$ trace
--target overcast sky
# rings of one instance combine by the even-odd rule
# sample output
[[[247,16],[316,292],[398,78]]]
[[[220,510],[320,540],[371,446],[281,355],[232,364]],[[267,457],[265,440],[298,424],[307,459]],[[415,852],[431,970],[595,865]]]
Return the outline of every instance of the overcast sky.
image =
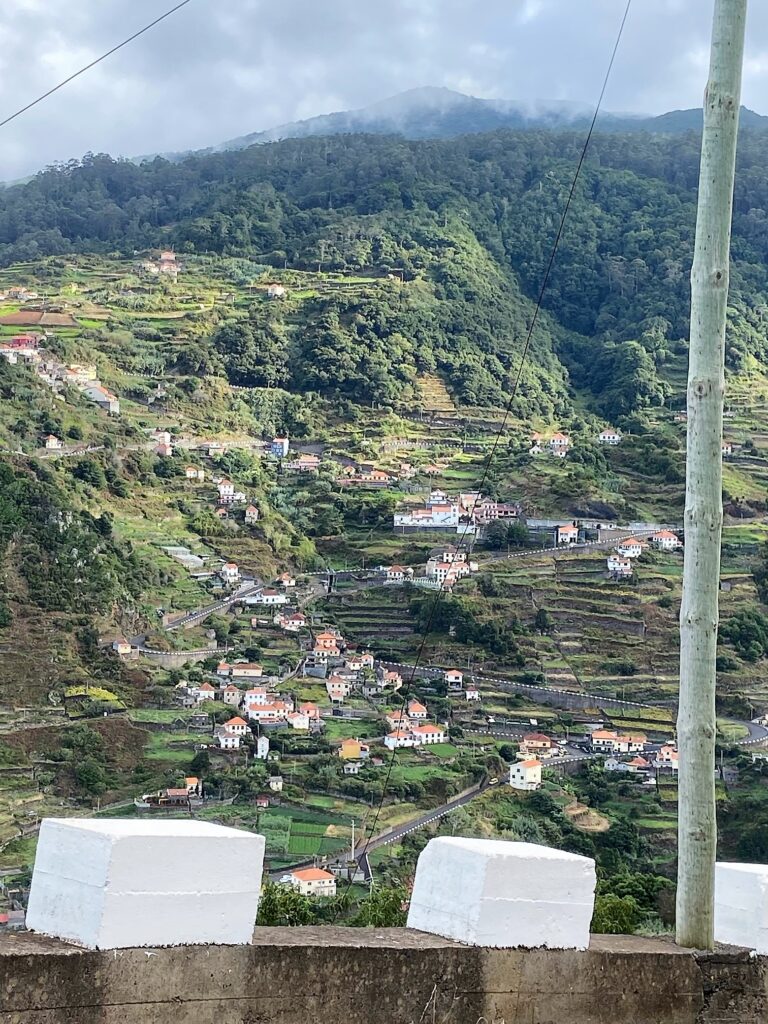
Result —
[[[560,99],[594,102],[624,6],[622,0],[194,0],[185,8],[33,110],[0,129],[0,180],[10,180],[54,161],[78,157],[90,150],[128,156],[201,147],[296,119],[360,106],[415,86],[442,85],[478,96],[530,101]],[[172,0],[5,0],[0,28],[0,120],[173,5]],[[706,75],[708,41],[713,0],[635,0],[605,103],[606,110],[656,113],[700,104]],[[768,113],[768,2],[752,0],[743,102],[762,113]]]

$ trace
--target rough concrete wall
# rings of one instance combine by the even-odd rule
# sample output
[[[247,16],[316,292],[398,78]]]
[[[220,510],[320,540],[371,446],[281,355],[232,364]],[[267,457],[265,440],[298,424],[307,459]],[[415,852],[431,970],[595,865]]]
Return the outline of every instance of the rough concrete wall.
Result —
[[[470,948],[416,932],[327,928],[259,929],[250,947],[195,947],[91,953],[23,933],[0,940],[0,1024],[433,1024],[679,1024],[766,1024],[766,962],[739,950],[699,956],[659,941],[617,937],[595,938],[589,951],[505,951]]]

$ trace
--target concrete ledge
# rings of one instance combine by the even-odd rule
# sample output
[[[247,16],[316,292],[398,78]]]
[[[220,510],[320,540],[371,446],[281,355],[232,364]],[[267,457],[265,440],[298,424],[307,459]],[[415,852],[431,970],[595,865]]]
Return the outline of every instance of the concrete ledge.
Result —
[[[252,945],[89,951],[25,933],[0,939],[0,1024],[350,1024],[411,1024],[435,1020],[447,1024],[476,1024],[480,1020],[508,1024],[763,1024],[768,1018],[768,960],[729,946],[707,955],[680,949],[669,942],[618,936],[593,937],[589,950],[502,950],[471,947],[410,930],[320,928],[257,929]]]

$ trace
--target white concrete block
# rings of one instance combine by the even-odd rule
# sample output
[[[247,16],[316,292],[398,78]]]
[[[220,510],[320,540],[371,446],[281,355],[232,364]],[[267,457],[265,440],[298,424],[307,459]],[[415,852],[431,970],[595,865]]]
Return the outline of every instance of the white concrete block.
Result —
[[[186,944],[250,944],[258,908],[265,846],[264,836],[194,820],[84,819],[45,819],[41,826],[26,918],[29,929],[98,949]]]
[[[768,954],[768,865],[761,865],[730,863],[717,863],[715,878],[715,904],[714,923],[715,941],[750,948],[761,954]]]
[[[594,907],[595,865],[592,859],[533,844],[457,837],[439,837],[431,840],[419,858],[407,922],[410,927],[474,945],[498,947],[585,949],[589,942],[589,929]]]

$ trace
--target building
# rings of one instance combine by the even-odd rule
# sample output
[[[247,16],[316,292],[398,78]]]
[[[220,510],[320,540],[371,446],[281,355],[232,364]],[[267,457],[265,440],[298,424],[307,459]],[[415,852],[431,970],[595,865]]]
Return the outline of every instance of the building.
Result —
[[[512,764],[509,773],[509,783],[512,788],[522,791],[530,791],[538,789],[541,784],[542,763],[537,758],[533,758]]]
[[[229,706],[238,707],[240,703],[242,695],[242,691],[237,686],[232,683],[230,683],[221,689],[221,695],[223,703]]]
[[[278,576],[274,582],[278,585],[284,588],[296,588],[296,579],[289,572],[284,572]]]
[[[252,688],[245,691],[242,697],[243,708],[247,711],[256,706],[265,706],[270,703],[268,691],[264,688]]]
[[[90,386],[83,388],[82,393],[87,399],[95,404],[104,411],[112,415],[118,415],[120,411],[120,404],[118,398],[106,388],[100,384],[95,383]]]
[[[403,583],[405,579],[413,576],[413,570],[399,565],[393,565],[386,568],[386,581],[392,583]]]
[[[284,463],[284,468],[290,472],[314,474],[318,472],[321,461],[320,457],[311,453],[309,454],[301,454],[295,459]]]
[[[422,745],[427,745],[445,742],[446,736],[446,732],[445,727],[430,723],[413,726],[411,730],[412,735],[417,738],[417,742]]]
[[[245,509],[244,518],[245,524],[252,524],[257,522],[259,518],[259,511],[254,505],[250,504]]]
[[[268,737],[262,735],[257,738],[255,748],[255,758],[262,760],[267,760],[269,753],[269,741]]]
[[[556,542],[558,546],[569,546],[578,543],[579,535],[578,528],[572,524],[563,524],[556,527]]]
[[[721,453],[723,457],[730,456],[733,454],[733,445],[729,442],[723,441],[721,444]]]
[[[678,752],[674,744],[664,744],[657,753],[655,763],[657,768],[669,769],[673,772],[678,771]]]
[[[283,788],[283,780],[282,776],[278,775],[274,775],[269,777],[268,781],[269,789],[274,792],[281,792]]]
[[[286,294],[286,290],[284,286],[274,283],[268,286],[267,292],[268,298],[273,300],[285,298]]]
[[[169,457],[173,455],[173,444],[161,443],[156,446],[154,450],[155,454],[161,457]]]
[[[621,444],[622,436],[619,432],[612,428],[605,428],[598,436],[598,442],[602,444],[616,445]]]
[[[452,685],[461,687],[463,683],[463,673],[460,669],[452,668],[454,669],[445,670],[443,674],[443,680],[450,686]]]
[[[231,665],[230,670],[230,675],[234,678],[250,679],[263,677],[263,666],[258,663],[253,663],[239,662]]]
[[[246,721],[243,718],[236,716],[224,723],[223,727],[228,733],[242,737],[246,735],[248,728]]]
[[[225,750],[239,750],[241,739],[240,735],[229,732],[222,726],[218,726],[215,731],[215,736],[218,741],[220,749]]]
[[[427,708],[417,700],[410,700],[407,707],[407,711],[409,719],[415,721],[421,721],[426,720],[428,713]]]
[[[112,644],[112,649],[117,655],[122,657],[125,656],[130,655],[132,648],[130,643],[124,638],[116,638]]]
[[[393,750],[404,747],[413,747],[419,745],[419,741],[415,738],[413,733],[408,729],[401,729],[392,731],[384,737],[384,744],[389,750]]]
[[[229,677],[231,673],[231,666],[227,661],[222,661],[217,664],[216,671],[217,676],[224,677]]]
[[[677,535],[671,531],[667,530],[662,530],[653,534],[651,538],[651,542],[655,548],[659,550],[668,551],[676,550],[682,547],[682,543]]]
[[[352,684],[347,680],[337,675],[332,675],[326,682],[326,690],[332,703],[342,703],[349,695],[352,689]]]
[[[185,475],[187,479],[192,480],[204,481],[205,477],[205,470],[201,468],[193,466],[185,466]]]
[[[358,761],[369,756],[369,746],[356,738],[347,738],[342,741],[338,750],[338,757],[345,761],[350,760]]]
[[[617,554],[610,554],[606,559],[607,570],[609,574],[618,578],[627,578],[633,576],[633,568],[631,559]]]
[[[321,715],[320,708],[312,702],[304,702],[299,705],[298,711],[307,716],[310,721],[321,720]]]
[[[274,437],[269,446],[269,453],[273,456],[279,458],[284,458],[288,455],[289,449],[289,437]]]
[[[215,687],[208,682],[204,682],[198,686],[188,688],[190,693],[195,696],[197,703],[201,703],[207,700],[215,700],[217,691]]]
[[[306,617],[301,613],[294,613],[290,615],[279,614],[275,617],[277,625],[282,629],[289,632],[297,632],[306,627]]]
[[[621,753],[638,753],[643,751],[647,740],[646,736],[642,734],[619,734],[611,730],[596,730],[591,733],[590,742],[592,749],[596,751],[616,754]]]
[[[44,447],[48,450],[59,450],[63,448],[63,443],[60,438],[54,435],[49,435],[44,438]]]
[[[289,599],[285,593],[276,590],[272,588],[264,588],[258,593],[247,597],[244,602],[248,605],[261,605],[271,607],[287,604]]]
[[[570,438],[566,435],[557,431],[550,439],[549,444],[549,449],[551,454],[557,457],[563,458],[566,456],[571,444]]]
[[[295,870],[281,878],[281,884],[290,884],[299,891],[301,895],[315,897],[332,897],[336,895],[336,878],[332,873],[320,868],[307,868]]]
[[[617,545],[616,551],[619,556],[630,559],[640,557],[646,545],[644,542],[637,538],[628,538]]]
[[[226,584],[236,584],[240,579],[240,574],[238,565],[233,562],[228,562],[223,564],[218,573]]]
[[[471,685],[466,688],[465,693],[465,700],[470,701],[480,701],[480,692],[475,686]]]
[[[220,504],[230,504],[234,501],[235,487],[233,483],[227,479],[222,479],[217,485],[217,490]]]
[[[556,747],[555,742],[548,736],[540,732],[531,732],[524,735],[519,746],[519,755],[524,759],[532,756],[537,758],[550,756]]]
[[[310,727],[310,718],[305,714],[297,711],[289,713],[286,717],[286,721],[289,726],[295,730],[300,731],[308,731]]]

